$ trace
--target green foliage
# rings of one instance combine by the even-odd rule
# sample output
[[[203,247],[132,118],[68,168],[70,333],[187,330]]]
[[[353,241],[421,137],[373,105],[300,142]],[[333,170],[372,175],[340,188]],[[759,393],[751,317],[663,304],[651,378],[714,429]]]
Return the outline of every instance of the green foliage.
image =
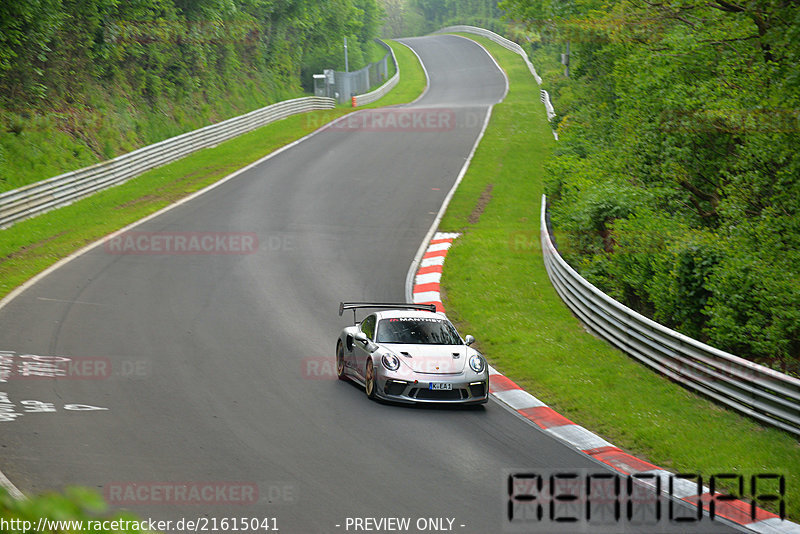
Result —
[[[304,136],[350,111],[349,106],[297,115],[281,120],[153,170],[123,184],[100,192],[62,208],[28,219],[0,232],[0,298],[30,278],[75,251],[212,183],[279,148]],[[403,74],[399,83],[388,95],[367,107],[403,104],[415,100],[425,89],[426,77],[415,55],[406,46],[390,42]]]
[[[769,215],[754,221],[746,221],[746,227],[739,226],[735,229],[726,229],[719,236],[720,261],[706,283],[711,296],[703,312],[707,315],[706,334],[714,344],[731,348],[735,352],[757,354],[762,362],[780,370],[800,376],[800,363],[797,356],[800,352],[800,279],[799,275],[800,253],[796,240],[800,232],[797,216],[790,217]]]
[[[481,350],[495,368],[565,416],[636,456],[673,472],[758,474],[767,470],[786,474],[786,514],[795,522],[800,515],[800,474],[797,437],[776,428],[769,428],[692,393],[588,333],[555,292],[542,261],[539,234],[538,211],[545,170],[541,163],[556,145],[537,95],[538,88],[520,57],[485,38],[464,35],[483,43],[509,75],[510,92],[504,101],[494,107],[490,124],[439,228],[443,231],[463,231],[448,253],[442,283],[448,316],[459,323],[459,330],[474,334]],[[624,234],[643,246],[628,252],[645,269],[650,258],[643,244],[655,248],[669,246],[686,259],[693,247],[701,250],[719,243],[713,235],[693,233],[683,249],[679,239],[687,226],[672,218],[627,218]],[[493,185],[492,197],[477,222],[470,222],[471,214],[488,184]],[[688,275],[697,269],[684,259],[682,272]]]
[[[382,12],[376,0],[290,0],[278,2],[261,0],[94,0],[59,2],[54,0],[10,1],[0,4],[0,152],[0,192],[81,167],[181,133],[261,107],[284,98],[299,96],[303,76],[310,82],[312,74],[326,68],[343,68],[342,39],[349,37],[351,64],[360,69],[367,59],[381,23]]]
[[[501,31],[506,26],[499,20],[502,14],[497,5],[498,0],[380,0],[385,14],[384,34],[389,37],[403,37],[426,34],[437,30],[443,27],[459,24],[475,25],[493,30]]]
[[[0,486],[0,517],[9,528],[3,531],[9,534],[24,534],[29,532],[58,533],[68,534],[84,532],[112,532],[133,534],[143,532],[141,522],[129,514],[109,514],[106,510],[106,505],[100,496],[92,490],[75,487],[68,488],[62,493],[47,493],[36,497],[17,500],[11,497],[5,489]],[[43,530],[36,530],[41,523]]]
[[[263,127],[144,174],[119,186],[98,193],[68,206],[24,221],[0,232],[0,298],[26,280],[79,249],[111,233],[219,180],[230,173],[278,149],[309,134],[321,126],[349,112],[349,108],[339,108],[296,115]],[[4,534],[28,534],[35,531],[45,534],[78,534],[84,532],[103,532],[132,533],[147,532],[136,517],[125,514],[109,514],[101,497],[93,491],[83,488],[68,488],[62,494],[48,493],[25,500],[14,500],[0,485],[0,517],[5,523]],[[402,79],[391,93],[371,106],[404,104],[417,98],[425,88],[426,79],[415,55],[403,45],[393,44],[403,75]],[[43,519],[69,522],[58,527],[35,530]],[[0,166],[4,161],[4,150],[0,144]],[[82,522],[79,528],[74,521]]]
[[[665,324],[724,349],[787,370],[800,370],[800,332],[797,313],[800,295],[800,155],[796,149],[800,144],[800,4],[769,0],[742,3],[690,0],[666,3],[645,3],[633,0],[555,2],[548,0],[507,0],[501,4],[511,18],[537,34],[531,52],[545,64],[543,76],[559,113],[557,125],[561,141],[547,168],[554,226],[568,235],[559,242],[570,262],[606,291]],[[570,45],[570,78],[565,78],[557,57]]]
[[[379,0],[384,13],[384,23],[382,31],[382,35],[393,38],[400,37],[406,37],[425,34],[425,30],[426,22],[420,12],[410,5],[411,0]]]
[[[483,25],[499,18],[501,14],[497,6],[497,0],[412,0],[412,4],[419,10],[429,25],[429,32],[452,24],[466,24],[470,23]]]

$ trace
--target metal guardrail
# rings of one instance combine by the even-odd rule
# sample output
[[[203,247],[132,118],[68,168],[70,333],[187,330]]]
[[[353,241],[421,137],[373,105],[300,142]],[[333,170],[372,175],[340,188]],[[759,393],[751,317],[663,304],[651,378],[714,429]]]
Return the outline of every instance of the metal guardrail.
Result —
[[[545,266],[552,284],[564,302],[587,327],[603,339],[643,363],[680,384],[742,413],[796,435],[800,435],[800,380],[715,348],[665,327],[612,299],[579,275],[560,255],[551,240],[546,221],[546,198],[543,194],[541,208],[541,243]],[[488,30],[469,26],[452,26],[435,32],[463,32],[481,35],[522,56],[538,84],[542,83],[524,51],[519,45]],[[540,95],[550,121],[556,116],[548,92],[541,90]]]
[[[603,339],[645,364],[675,381],[744,414],[800,436],[800,380],[720,350],[660,325],[612,299],[583,278],[563,260],[551,240],[546,221],[547,200],[543,194],[541,206],[541,243],[545,266],[553,286],[566,304],[585,325]]]
[[[459,32],[476,34],[487,38],[509,50],[520,55],[525,62],[528,68],[538,85],[542,86],[542,79],[537,73],[527,54],[523,48],[518,44],[489,30],[473,26],[457,25],[440,29],[433,33],[454,33]],[[547,113],[548,121],[551,121],[556,115],[548,92],[541,89],[540,94],[541,101],[545,106]],[[558,140],[558,134],[554,129],[553,134],[555,139]]]
[[[540,98],[546,109],[548,121],[552,121],[556,114],[552,105],[548,91],[542,89],[540,92]]]
[[[315,97],[306,97],[281,102],[147,146],[104,162],[0,194],[0,228],[5,228],[22,220],[68,204],[101,190],[124,182],[149,170],[174,161],[201,149],[211,147],[232,138],[270,123],[296,114],[335,107],[335,101],[329,98]]]
[[[379,40],[378,43],[388,49],[395,67],[395,74],[381,86],[373,91],[363,94],[354,96],[353,101],[354,107],[370,104],[376,101],[387,94],[392,89],[396,86],[400,79],[400,70],[393,49],[385,43]]]
[[[541,240],[545,266],[553,286],[567,305],[586,326],[609,343],[680,384],[742,413],[796,435],[800,435],[800,380],[715,348],[658,324],[607,296],[583,278],[563,260],[551,240],[546,223],[546,198],[543,194],[541,213]],[[538,84],[542,82],[521,46],[488,30],[469,26],[452,26],[436,32],[465,32],[481,35],[522,56]],[[541,90],[540,95],[547,111],[548,121],[556,116],[547,91]]]

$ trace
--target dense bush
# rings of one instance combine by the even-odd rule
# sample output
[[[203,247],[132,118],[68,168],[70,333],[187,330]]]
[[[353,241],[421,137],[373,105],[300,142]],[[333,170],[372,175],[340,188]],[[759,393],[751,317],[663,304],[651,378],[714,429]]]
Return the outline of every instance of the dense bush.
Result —
[[[570,79],[563,77],[563,67],[545,69],[545,79],[558,111],[559,148],[548,168],[554,226],[565,235],[558,241],[568,260],[604,290],[665,324],[724,349],[787,370],[800,370],[800,134],[800,4],[786,0],[641,2],[636,0],[554,2],[547,0],[507,0],[500,5],[537,34],[532,52],[553,57],[571,47]]]
[[[133,2],[99,0],[76,2],[49,0],[26,2],[16,0],[0,5],[0,102],[7,108],[25,109],[43,98],[80,98],[83,84],[92,79],[101,79],[109,83],[124,83],[136,94],[153,99],[193,91],[204,86],[219,87],[242,72],[267,76],[281,84],[297,85],[301,67],[309,57],[327,55],[332,62],[340,62],[342,37],[348,36],[357,55],[377,34],[381,16],[376,0],[350,0],[261,2],[250,0],[140,0]]]
[[[379,0],[386,14],[384,33],[390,37],[400,37],[426,34],[451,25],[463,24],[479,26],[494,31],[503,32],[507,25],[500,20],[502,12],[498,7],[498,0]]]
[[[0,192],[99,161],[147,144],[287,98],[299,96],[303,87],[311,89],[311,75],[325,68],[344,68],[342,40],[348,36],[351,68],[363,67],[380,26],[382,14],[376,0],[283,0],[279,2],[252,0],[140,0],[120,2],[116,0],[43,0],[34,2],[11,0],[0,3]]]

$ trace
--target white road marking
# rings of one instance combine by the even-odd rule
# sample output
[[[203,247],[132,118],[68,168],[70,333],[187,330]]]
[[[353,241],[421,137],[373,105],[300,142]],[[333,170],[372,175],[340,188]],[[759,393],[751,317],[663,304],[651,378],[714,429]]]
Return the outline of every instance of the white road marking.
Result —
[[[521,389],[513,389],[504,391],[497,392],[493,393],[495,397],[509,405],[512,409],[519,410],[529,408],[546,406],[547,405],[529,393]]]
[[[442,273],[427,273],[429,274],[417,275],[416,278],[416,285],[431,283],[439,283],[442,277]]]
[[[37,300],[51,302],[65,303],[72,304],[78,304],[98,306],[104,306],[104,304],[83,301],[59,299],[42,297],[37,297]]]
[[[549,433],[572,445],[580,451],[612,446],[610,443],[584,428],[578,425],[571,424],[562,426],[549,428],[544,431]]]

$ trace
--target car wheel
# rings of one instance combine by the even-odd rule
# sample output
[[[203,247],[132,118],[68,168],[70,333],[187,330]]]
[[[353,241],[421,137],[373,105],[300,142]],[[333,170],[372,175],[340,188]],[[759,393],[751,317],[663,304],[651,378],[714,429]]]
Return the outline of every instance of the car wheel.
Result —
[[[374,367],[371,359],[367,360],[365,375],[365,391],[367,395],[371,400],[376,398],[375,388],[376,390],[375,374]]]
[[[336,356],[336,367],[337,377],[341,380],[346,380],[345,370],[344,355],[344,351],[343,346],[341,340],[337,341]]]

